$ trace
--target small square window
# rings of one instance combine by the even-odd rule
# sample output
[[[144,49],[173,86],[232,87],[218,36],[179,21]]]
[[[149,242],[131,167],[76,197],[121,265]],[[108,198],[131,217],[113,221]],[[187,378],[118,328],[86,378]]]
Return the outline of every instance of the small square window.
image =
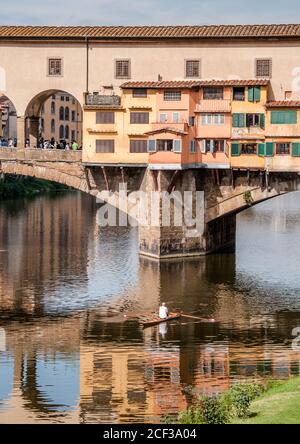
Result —
[[[133,97],[138,98],[143,98],[147,97],[147,89],[145,88],[137,88],[133,90]]]
[[[256,77],[270,78],[272,74],[272,60],[270,59],[256,59]]]
[[[122,60],[116,60],[115,63],[115,77],[118,78],[122,79],[123,78],[130,78],[130,61],[129,59],[126,59]]]
[[[292,96],[292,91],[285,91],[285,100],[291,100]]]
[[[199,78],[200,76],[200,61],[198,60],[186,60],[185,65],[185,77],[190,78]]]
[[[62,74],[62,59],[58,58],[52,59],[53,58],[49,59],[48,60],[48,75],[51,76],[61,76]]]
[[[243,87],[234,87],[233,90],[233,100],[236,101],[245,101],[245,88]]]
[[[164,92],[164,101],[181,101],[181,91],[169,90],[165,91]]]

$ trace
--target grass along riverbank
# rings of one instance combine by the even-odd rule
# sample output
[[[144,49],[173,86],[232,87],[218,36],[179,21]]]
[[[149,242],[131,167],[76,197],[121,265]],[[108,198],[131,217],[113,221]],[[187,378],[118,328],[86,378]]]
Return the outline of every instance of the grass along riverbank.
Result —
[[[64,185],[31,177],[18,176],[8,175],[4,175],[0,180],[0,200],[35,196],[40,193],[55,191],[67,190],[68,188]]]
[[[232,385],[230,389],[217,396],[207,396],[201,397],[186,410],[181,411],[176,418],[167,416],[162,418],[162,422],[168,423],[193,424],[296,424],[300,424],[300,377],[294,377],[287,381],[279,381],[273,380],[249,383],[237,383]]]
[[[248,417],[240,420],[233,421],[234,423],[247,424],[300,424],[300,377],[294,377],[287,381],[278,381],[274,383],[274,386],[268,389],[257,399],[252,402],[250,406],[250,413]]]

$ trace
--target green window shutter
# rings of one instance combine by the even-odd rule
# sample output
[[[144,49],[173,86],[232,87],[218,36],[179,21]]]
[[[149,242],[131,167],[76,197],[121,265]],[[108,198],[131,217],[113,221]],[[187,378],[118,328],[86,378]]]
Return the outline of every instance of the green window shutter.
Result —
[[[254,87],[248,87],[248,101],[250,102],[254,102]]]
[[[265,143],[259,143],[258,146],[258,156],[265,156]]]
[[[260,86],[254,86],[254,92],[253,94],[254,98],[254,102],[259,102],[260,100],[261,94],[261,90]]]
[[[298,142],[294,142],[296,143],[292,143],[292,156],[295,157],[300,157],[300,143]]]
[[[271,111],[271,123],[273,124],[280,123],[281,112],[279,111]]]
[[[265,116],[262,112],[260,115],[260,128],[264,129],[265,127]]]
[[[274,155],[274,143],[272,142],[266,142],[265,155],[270,157]]]
[[[233,113],[232,118],[232,126],[235,127],[244,127],[245,125],[245,114],[241,113]]]
[[[297,111],[290,110],[292,111],[271,111],[271,124],[296,124],[297,122]]]
[[[239,127],[245,127],[245,114],[241,113],[239,115]]]
[[[240,154],[240,144],[238,143],[232,143],[231,146],[231,156],[239,156]]]
[[[292,124],[296,124],[297,122],[297,111],[289,111],[289,123]]]
[[[232,126],[234,127],[238,127],[239,125],[239,114],[235,113],[233,113],[232,116]]]

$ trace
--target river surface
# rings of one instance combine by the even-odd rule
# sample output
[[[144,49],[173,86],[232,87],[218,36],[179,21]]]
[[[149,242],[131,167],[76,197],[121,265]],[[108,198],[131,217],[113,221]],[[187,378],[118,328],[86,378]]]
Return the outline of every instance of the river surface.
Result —
[[[137,256],[137,230],[133,228],[115,228],[99,229],[96,222],[97,208],[93,198],[76,192],[70,192],[24,200],[0,202],[0,423],[16,423],[49,422],[53,423],[132,422],[159,421],[159,417],[183,409],[199,394],[220,393],[236,381],[266,377],[283,378],[299,374],[300,353],[295,346],[295,328],[300,326],[300,193],[292,193],[250,208],[238,216],[236,254],[212,255],[205,258],[159,263]],[[179,308],[193,315],[216,319],[216,323],[204,323],[188,318],[143,330],[133,316],[156,310],[162,300],[172,308]],[[125,323],[124,313],[131,314]]]

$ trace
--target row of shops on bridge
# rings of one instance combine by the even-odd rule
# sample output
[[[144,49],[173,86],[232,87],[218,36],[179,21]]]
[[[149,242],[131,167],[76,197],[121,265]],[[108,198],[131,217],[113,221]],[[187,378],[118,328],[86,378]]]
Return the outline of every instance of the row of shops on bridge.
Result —
[[[126,82],[121,86],[121,95],[89,93],[85,98],[83,125],[83,162],[92,165],[106,164],[143,165],[156,169],[210,168],[215,169],[238,168],[245,169],[268,169],[276,171],[300,170],[300,101],[292,100],[288,96],[282,101],[273,100],[270,79],[253,79],[251,80],[202,80]]]

